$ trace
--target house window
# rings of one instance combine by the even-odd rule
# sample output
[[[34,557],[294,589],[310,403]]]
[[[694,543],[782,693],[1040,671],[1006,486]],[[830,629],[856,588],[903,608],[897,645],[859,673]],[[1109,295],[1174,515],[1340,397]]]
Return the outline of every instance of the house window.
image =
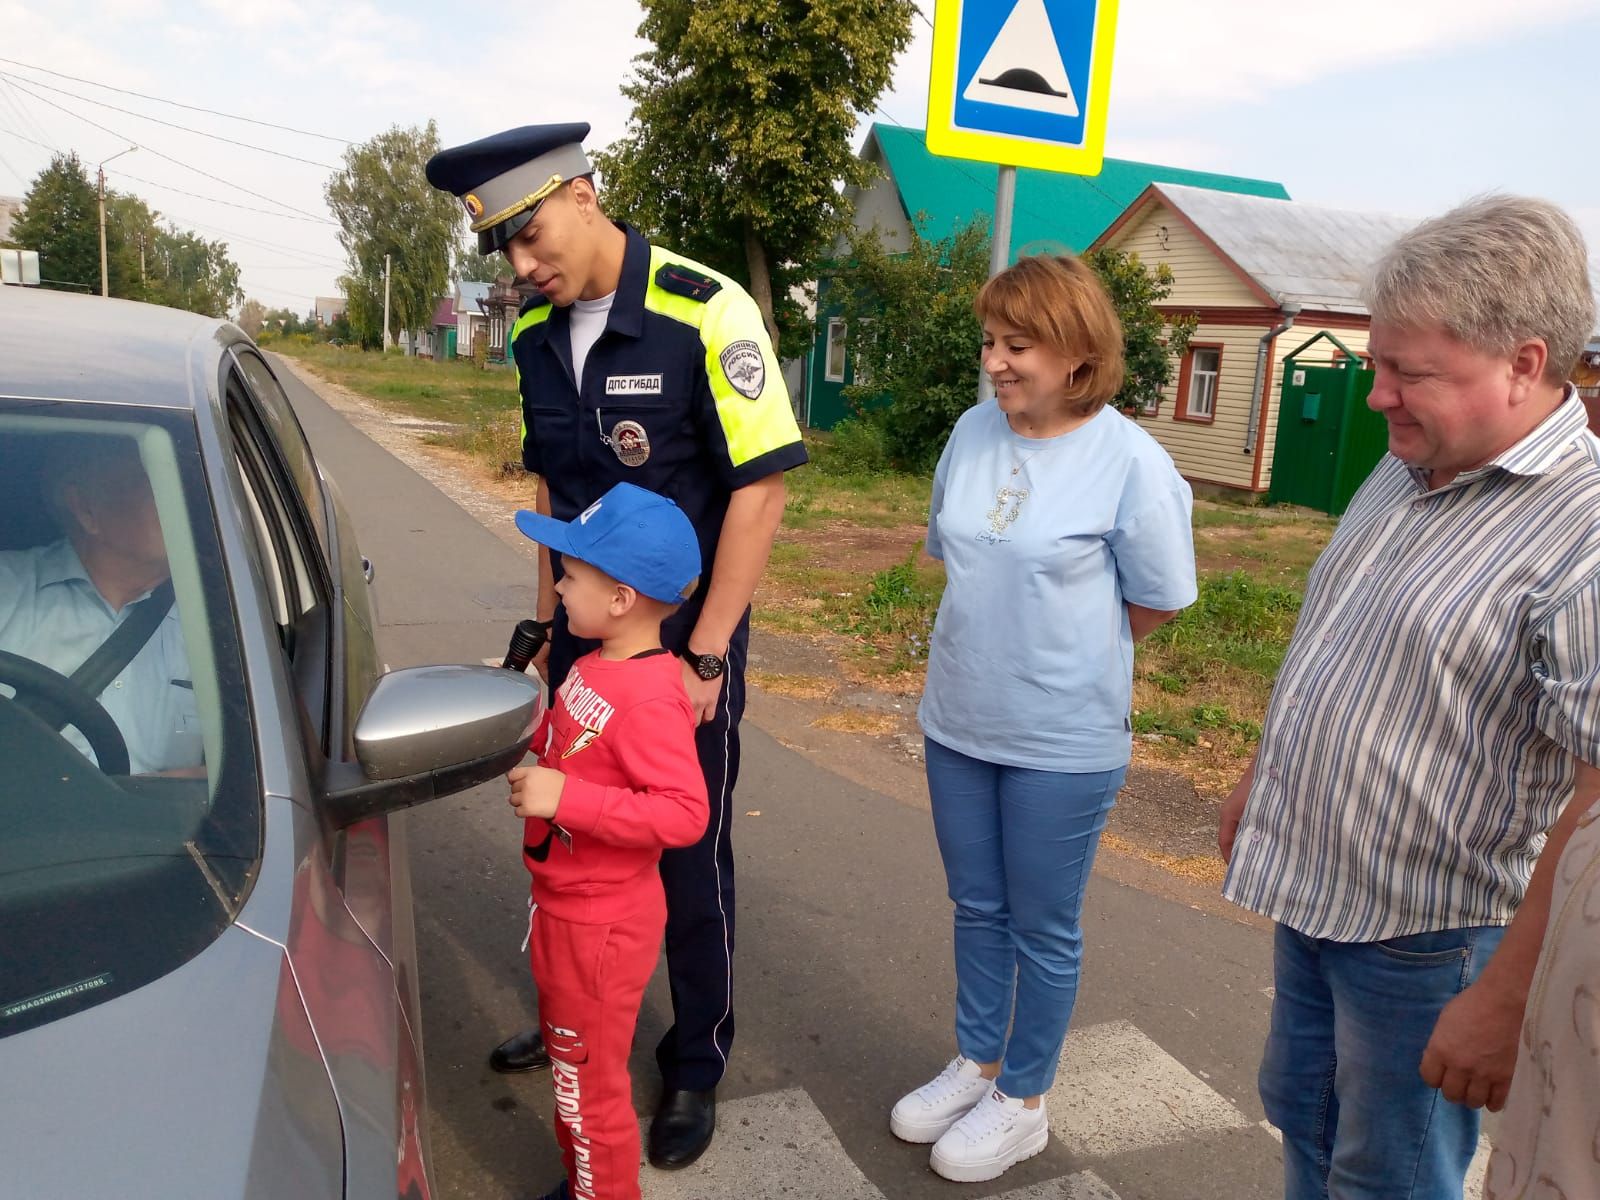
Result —
[[[842,383],[845,377],[846,361],[846,345],[847,323],[841,319],[829,319],[825,352],[825,378],[827,382]]]
[[[1196,345],[1191,343],[1182,362],[1174,419],[1207,422],[1214,421],[1222,352],[1222,345]]]

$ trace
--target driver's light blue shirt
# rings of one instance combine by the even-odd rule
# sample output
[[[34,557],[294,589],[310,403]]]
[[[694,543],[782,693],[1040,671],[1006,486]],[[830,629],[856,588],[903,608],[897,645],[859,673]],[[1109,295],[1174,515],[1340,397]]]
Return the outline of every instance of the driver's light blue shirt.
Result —
[[[112,633],[131,612],[131,604],[116,613],[95,588],[70,542],[64,541],[24,550],[0,552],[0,650],[22,655],[69,677]],[[202,738],[192,681],[175,604],[147,643],[97,699],[123,734],[129,752],[131,772],[137,774],[197,766],[202,762]],[[78,730],[67,728],[62,734],[92,760],[92,752]]]

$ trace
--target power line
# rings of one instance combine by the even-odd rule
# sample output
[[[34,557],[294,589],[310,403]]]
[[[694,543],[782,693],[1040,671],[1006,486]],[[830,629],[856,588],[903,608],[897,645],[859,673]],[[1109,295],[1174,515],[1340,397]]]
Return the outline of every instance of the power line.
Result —
[[[168,211],[164,215],[171,220],[235,240],[280,253],[286,257],[300,259],[308,267],[330,268],[343,270],[346,265],[334,259],[280,244],[267,241],[190,219]]]
[[[0,57],[0,61],[67,80],[188,110],[238,121],[276,130],[329,141],[345,145],[353,145],[352,141],[334,136],[277,124],[239,115],[184,103],[69,75],[57,71],[12,59]]]
[[[49,91],[173,129],[243,148],[331,171],[338,169],[331,164],[309,159],[170,122],[47,84],[25,77],[0,71],[0,77],[14,85],[21,82]]]
[[[45,144],[9,128],[0,125],[0,131],[42,149],[55,153],[59,153],[56,148]]]
[[[917,15],[931,31],[933,28],[933,23],[927,15],[922,10],[919,5],[913,4],[913,7]],[[0,60],[1,61],[9,61],[7,60]]]
[[[319,218],[294,216],[289,214],[237,203],[194,193],[169,185],[147,180],[118,169],[106,173],[117,176],[152,187],[172,192],[193,199],[281,219],[323,224],[329,223]]]
[[[46,142],[50,142],[48,136],[40,125],[23,107],[14,94],[15,89],[0,79],[0,97],[4,97],[8,106],[14,113],[20,125],[28,129]],[[59,154],[59,151],[53,144],[45,147]]]
[[[0,156],[0,166],[4,166],[18,181],[26,191],[28,185],[27,180],[2,156]]]
[[[148,146],[140,146],[142,150],[166,161],[248,195],[329,225],[337,225],[338,223],[242,186],[193,166]],[[46,98],[34,94],[14,82],[9,85],[31,98],[46,104],[114,137],[129,142],[135,140]]]

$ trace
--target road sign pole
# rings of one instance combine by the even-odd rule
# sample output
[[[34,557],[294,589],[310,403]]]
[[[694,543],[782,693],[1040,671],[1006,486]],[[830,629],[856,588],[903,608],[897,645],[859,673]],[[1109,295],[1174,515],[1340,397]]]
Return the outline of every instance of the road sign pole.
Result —
[[[999,165],[994,212],[994,229],[991,247],[989,277],[993,277],[1009,266],[1012,234],[1016,181],[1016,170],[1015,166]]]
[[[989,277],[993,278],[1009,265],[1012,234],[1016,167],[1000,164],[998,171],[990,260]],[[993,398],[993,387],[988,375],[980,369],[979,403]]]

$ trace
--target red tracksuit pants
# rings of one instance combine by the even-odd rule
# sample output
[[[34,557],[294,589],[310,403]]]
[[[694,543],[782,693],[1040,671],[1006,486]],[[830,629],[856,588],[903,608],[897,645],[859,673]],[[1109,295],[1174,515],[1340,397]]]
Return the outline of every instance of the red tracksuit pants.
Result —
[[[578,924],[550,916],[542,907],[532,915],[530,934],[530,962],[538,992],[539,1014],[552,1068],[557,1135],[573,1200],[639,1200],[640,1127],[633,1106],[628,1063],[642,996],[659,957],[665,922],[665,899],[658,877],[652,872],[647,896],[638,912],[615,924]]]

